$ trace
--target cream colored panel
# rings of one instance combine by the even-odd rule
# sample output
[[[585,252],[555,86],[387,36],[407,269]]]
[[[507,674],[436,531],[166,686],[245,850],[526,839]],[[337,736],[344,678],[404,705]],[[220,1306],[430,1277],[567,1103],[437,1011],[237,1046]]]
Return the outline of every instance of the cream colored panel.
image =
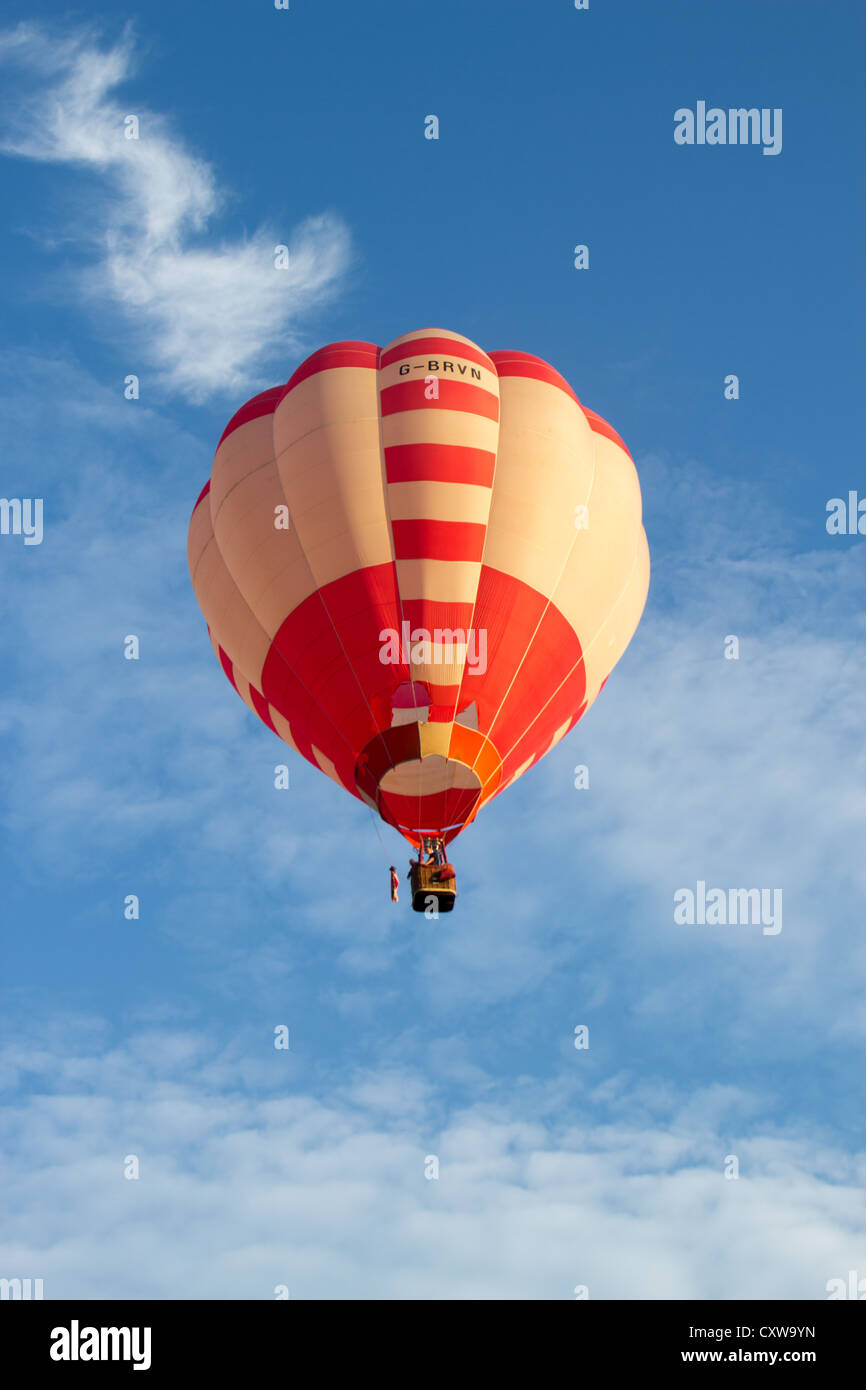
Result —
[[[271,719],[281,739],[296,752],[300,753],[296,743],[289,723],[270,703],[268,707]]]
[[[492,501],[484,559],[487,565],[518,578],[545,597],[550,597],[579,534],[575,527],[575,507],[589,506],[592,513],[595,452],[593,433],[580,407],[560,389],[540,381],[508,376],[501,381],[502,415]]]
[[[351,423],[372,426],[378,431],[378,374],[375,368],[347,367],[331,367],[318,372],[298,384],[284,397],[274,414],[273,436],[276,457],[307,433],[326,424]]]
[[[373,478],[381,475],[381,459],[378,429],[371,427],[371,421],[355,422],[323,423],[281,450],[277,460],[281,479],[291,487],[291,504],[294,512],[303,512],[326,498],[335,488],[350,495],[359,489],[372,486]],[[323,461],[348,460],[350,466],[333,478],[323,471]]]
[[[480,563],[473,561],[448,561],[431,558],[397,560],[397,572],[400,595],[403,600],[428,599],[443,602],[461,602],[474,604],[480,573]]]
[[[197,567],[206,548],[213,538],[213,532],[208,492],[197,505],[191,517],[188,535],[187,554],[191,578],[194,585]]]
[[[296,534],[274,527],[274,507],[286,503],[273,459],[272,416],[264,416],[240,426],[221,443],[215,459],[210,491],[194,513],[190,534],[190,555],[210,527],[210,517],[216,517],[214,537],[195,559],[193,581],[199,603],[225,649],[252,683],[260,687],[262,666],[270,641],[290,611],[315,589]]]
[[[420,728],[420,746],[422,760],[432,755],[447,756],[449,746],[452,733],[452,726],[449,722],[423,723]]]
[[[382,424],[383,442],[385,447],[417,443],[458,445],[496,453],[500,429],[497,422],[474,413],[440,408],[429,408],[397,412],[383,417]]]
[[[621,595],[631,575],[639,543],[645,544],[641,519],[641,498],[634,465],[622,449],[604,436],[596,435],[597,465],[595,483],[589,504],[587,528],[578,530],[561,579],[552,595],[552,602],[577,634],[584,652],[594,640],[616,604],[627,622],[633,616],[622,606]]]
[[[333,762],[320,750],[314,745],[312,745],[312,752],[320,769],[339,786],[344,787],[344,783],[339,775]]]
[[[387,771],[380,782],[380,792],[409,796],[427,796],[456,788],[461,789],[478,789],[481,785],[480,779],[472,769],[464,764],[434,754],[421,760],[403,762]]]
[[[642,527],[638,536],[634,563],[620,595],[596,632],[589,640],[584,652],[587,694],[590,702],[594,701],[603,682],[624,653],[639,623],[645,604],[649,586],[650,568],[649,547]]]
[[[316,587],[303,553],[297,531],[290,516],[288,530],[275,525],[278,515],[283,521],[286,500],[276,467],[272,461],[237,482],[225,497],[215,516],[214,529],[223,559],[236,584],[268,632],[273,635],[283,621]]]
[[[491,488],[480,485],[423,480],[408,482],[390,483],[388,489],[388,501],[391,520],[424,519],[487,524],[491,500]]]
[[[367,369],[332,369],[321,373],[296,387],[283,401],[275,419],[275,435],[278,447],[277,466],[292,518],[292,526],[308,562],[315,584],[319,588],[362,567],[389,563],[393,555],[384,496],[384,482],[378,419],[377,373]],[[325,377],[339,378],[329,386]]]
[[[474,341],[449,329],[435,328],[425,328],[412,331],[402,335],[395,339],[382,349],[383,356],[403,344],[417,339],[436,338],[450,341],[457,345],[463,343],[483,353],[483,350]]]
[[[617,443],[601,433],[593,432],[597,466],[597,486],[589,507],[589,527],[592,526],[593,513],[596,505],[613,504],[622,516],[639,522],[642,517],[642,501],[638,476],[633,462],[627,452]],[[605,487],[598,493],[598,484],[603,482]]]
[[[282,486],[289,501],[293,529],[309,561],[319,587],[361,567],[388,563],[392,558],[391,536],[383,495],[383,475],[377,431],[363,449],[358,447],[357,426],[319,429],[282,454],[278,462]]]
[[[212,514],[216,516],[227,495],[236,484],[257,469],[273,463],[274,457],[273,432],[273,416],[269,414],[249,421],[235,429],[220,445],[215,456],[212,470],[210,495]]]
[[[205,549],[197,566],[194,584],[197,599],[214,638],[218,641],[250,682],[260,689],[262,668],[270,646],[271,637],[251,615],[250,610],[223,561],[215,540],[211,540]]]

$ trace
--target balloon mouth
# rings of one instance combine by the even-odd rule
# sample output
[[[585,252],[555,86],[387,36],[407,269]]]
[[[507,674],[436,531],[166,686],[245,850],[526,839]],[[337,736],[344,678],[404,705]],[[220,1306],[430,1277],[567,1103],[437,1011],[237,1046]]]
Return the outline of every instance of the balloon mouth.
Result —
[[[472,791],[476,797],[482,791],[482,783],[474,769],[461,762],[435,754],[423,759],[406,760],[389,769],[379,783],[379,794],[410,797],[439,795],[452,791]]]
[[[407,760],[388,770],[379,785],[377,799],[380,815],[400,828],[406,827],[414,833],[424,831],[439,833],[450,827],[462,827],[477,808],[482,790],[481,779],[473,769],[462,763],[435,754],[423,759]]]
[[[356,762],[356,787],[363,798],[414,845],[421,834],[440,834],[450,841],[474,818],[482,803],[496,792],[501,779],[501,759],[494,745],[476,730],[457,723],[411,723],[385,729],[367,744]]]

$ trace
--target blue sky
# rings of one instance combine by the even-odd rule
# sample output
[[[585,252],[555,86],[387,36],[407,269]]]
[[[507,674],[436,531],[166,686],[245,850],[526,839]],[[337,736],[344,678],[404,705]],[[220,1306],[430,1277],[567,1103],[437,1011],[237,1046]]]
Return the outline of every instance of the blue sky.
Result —
[[[592,1298],[824,1297],[827,1280],[866,1270],[862,1085],[864,1042],[864,537],[827,535],[827,500],[866,488],[863,466],[863,13],[861,5],[612,3],[354,3],[294,3],[286,14],[262,4],[145,5],[117,8],[8,5],[1,41],[0,417],[3,496],[44,498],[43,544],[0,535],[3,934],[0,949],[0,1277],[43,1277],[46,1296],[269,1298],[284,1283],[294,1298],[571,1298],[584,1285]],[[458,841],[459,910],[435,925],[387,902],[387,866],[406,846],[293,754],[289,792],[272,787],[284,749],[243,707],[216,666],[188,579],[185,526],[226,420],[253,391],[286,379],[308,351],[342,337],[382,342],[431,324],[547,358],[626,439],[640,472],[654,573],[646,612],[632,644],[585,722]],[[672,895],[697,883],[782,889],[784,929],[675,925]],[[676,146],[673,112],[697,104],[783,109],[783,148]],[[115,131],[128,113],[141,118],[137,171],[117,156]],[[285,242],[296,271],[275,278],[272,246]],[[123,660],[125,634],[140,635],[141,661]],[[590,270],[572,268],[575,244],[589,245]],[[140,400],[123,399],[127,373],[141,377]],[[128,893],[141,897],[140,921],[123,919]],[[273,1049],[278,1024],[290,1027],[291,1051]],[[440,116],[440,140],[423,139],[427,114]],[[726,635],[740,637],[740,660],[723,659]],[[724,400],[726,374],[740,377],[740,399]],[[142,1176],[126,1182],[122,1161],[134,1152]],[[590,767],[589,790],[572,786],[577,763]]]

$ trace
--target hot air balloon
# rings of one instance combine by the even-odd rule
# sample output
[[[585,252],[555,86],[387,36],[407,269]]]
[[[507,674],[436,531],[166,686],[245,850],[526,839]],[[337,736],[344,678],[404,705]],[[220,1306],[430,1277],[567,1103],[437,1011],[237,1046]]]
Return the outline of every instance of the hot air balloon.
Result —
[[[482,806],[510,786],[562,740],[592,704],[637,628],[649,586],[649,557],[636,469],[614,428],[581,403],[565,379],[542,359],[516,350],[487,353],[466,337],[445,330],[426,329],[404,335],[384,348],[362,341],[335,342],[311,354],[286,382],[252,397],[227,424],[190,522],[188,554],[193,586],[223,671],[250,709],[288,745],[420,848],[424,836],[441,849],[471,823]],[[434,887],[443,907],[454,888]]]

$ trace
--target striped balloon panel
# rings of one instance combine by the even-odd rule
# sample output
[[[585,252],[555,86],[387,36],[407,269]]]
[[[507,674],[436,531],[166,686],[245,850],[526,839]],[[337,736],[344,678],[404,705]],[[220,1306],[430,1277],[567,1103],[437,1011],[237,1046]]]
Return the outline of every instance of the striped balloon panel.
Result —
[[[460,832],[484,803],[514,781],[570,730],[596,697],[638,624],[648,590],[649,562],[637,475],[626,448],[610,425],[581,405],[567,382],[543,360],[519,352],[486,353],[461,335],[433,328],[405,335],[383,349],[364,342],[335,343],[312,354],[283,386],[258,394],[227,425],[189,527],[189,562],[195,590],[223,669],[249,707],[290,746],[417,843],[419,831]]]

